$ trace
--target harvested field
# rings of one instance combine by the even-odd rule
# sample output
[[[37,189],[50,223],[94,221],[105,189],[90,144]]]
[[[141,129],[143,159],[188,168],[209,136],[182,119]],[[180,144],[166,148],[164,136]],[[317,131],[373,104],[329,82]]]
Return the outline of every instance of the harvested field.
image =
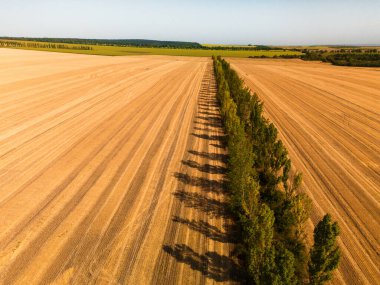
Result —
[[[279,130],[280,136],[288,149],[294,166],[298,170],[303,172],[303,189],[312,198],[314,205],[312,220],[314,224],[328,211],[340,223],[341,233],[339,242],[343,255],[339,270],[335,275],[334,284],[379,284],[380,280],[380,103],[380,69],[357,68],[332,66],[324,63],[306,62],[298,60],[272,60],[234,59],[230,58],[229,62],[245,81],[246,85],[256,92],[264,103],[265,113]]]
[[[215,86],[210,59],[154,56],[107,57],[0,49],[0,284],[184,284],[235,283],[234,277],[238,267],[230,257],[232,246],[230,220],[225,210],[223,174],[225,170],[225,151],[221,144],[223,136],[215,98]]]

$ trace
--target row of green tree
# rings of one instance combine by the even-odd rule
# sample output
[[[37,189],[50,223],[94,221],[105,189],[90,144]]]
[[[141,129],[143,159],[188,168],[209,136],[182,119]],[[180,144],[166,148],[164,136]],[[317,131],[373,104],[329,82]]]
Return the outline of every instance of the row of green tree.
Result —
[[[170,48],[193,49],[218,50],[284,50],[279,47],[268,46],[264,45],[256,45],[240,46],[232,45],[230,46],[226,45],[222,45],[210,46],[202,45],[196,42],[170,41],[149,40],[143,39],[90,39],[68,38],[40,38],[18,37],[2,37],[1,39],[19,41],[32,41],[54,43],[79,44],[82,45],[96,45],[119,46],[147,47]]]
[[[335,65],[345,66],[349,66],[372,67],[380,67],[380,53],[338,53],[336,54],[330,54],[326,56],[326,60],[331,63]]]
[[[15,41],[9,40],[0,40],[0,47],[25,48],[36,48],[41,49],[39,48],[48,49],[60,49],[81,50],[92,50],[92,46],[78,45],[72,45],[62,44],[48,43],[28,42]]]
[[[285,50],[282,48],[273,46],[257,45],[240,46],[232,45],[230,46],[226,45],[210,46],[206,46],[202,45],[202,49],[221,50],[231,50],[236,51],[240,50],[259,51],[278,50]]]
[[[334,65],[345,66],[372,67],[380,67],[380,53],[376,52],[343,52],[338,51],[338,52],[314,51],[307,51],[300,57],[304,60],[313,61],[318,61],[329,62]]]
[[[314,232],[314,246],[309,250],[306,244],[305,224],[309,217],[311,209],[311,202],[307,195],[296,191],[302,180],[301,173],[290,177],[291,162],[285,147],[277,135],[277,128],[263,116],[263,104],[256,95],[246,88],[236,72],[232,70],[227,62],[219,57],[214,57],[214,68],[218,87],[217,96],[226,133],[229,156],[228,169],[228,187],[231,198],[231,208],[236,217],[240,232],[240,244],[237,251],[243,258],[249,284],[321,284],[332,278],[332,272],[338,266],[340,254],[336,241],[339,231],[337,223],[332,221],[330,216],[326,215],[317,225]]]
[[[95,45],[118,46],[124,46],[147,47],[154,47],[177,48],[187,48],[191,49],[196,48],[203,48],[199,43],[193,42],[169,41],[148,40],[140,39],[89,39],[67,38],[40,38],[14,37],[2,38],[5,39],[11,40],[30,41],[47,42],[58,43],[75,44],[88,45]]]
[[[328,53],[326,52],[337,53],[376,53],[380,52],[377,48],[362,47],[346,46],[329,46],[323,47],[311,46],[307,48],[288,48],[288,50],[292,51],[296,51],[304,53],[313,52]]]
[[[285,59],[300,58],[300,55],[294,54],[284,54],[282,55],[278,55],[270,56],[266,55],[256,56],[249,56],[249,58],[269,58],[274,59],[272,58],[276,59],[278,58],[282,59]]]

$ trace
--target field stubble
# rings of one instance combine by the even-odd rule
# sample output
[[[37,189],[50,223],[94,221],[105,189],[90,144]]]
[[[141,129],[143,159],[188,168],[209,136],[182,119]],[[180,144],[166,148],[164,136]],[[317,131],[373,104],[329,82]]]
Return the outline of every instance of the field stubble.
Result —
[[[294,167],[303,173],[303,190],[312,198],[314,207],[311,220],[314,224],[328,211],[340,223],[341,231],[339,242],[343,255],[339,270],[335,275],[334,283],[359,284],[376,284],[380,282],[380,116],[380,69],[337,67],[322,63],[303,62],[299,60],[247,60],[230,58],[229,62],[245,81],[246,85],[256,92],[264,103],[265,114],[277,126],[281,138],[289,151]]]
[[[0,237],[0,284],[46,284],[50,283],[101,284],[145,284],[159,280],[169,284],[226,282],[234,284],[237,265],[230,257],[233,242],[230,238],[230,220],[224,210],[223,176],[225,159],[225,151],[220,142],[223,135],[219,121],[210,59],[164,57],[160,56],[116,58],[1,49],[0,54]]]

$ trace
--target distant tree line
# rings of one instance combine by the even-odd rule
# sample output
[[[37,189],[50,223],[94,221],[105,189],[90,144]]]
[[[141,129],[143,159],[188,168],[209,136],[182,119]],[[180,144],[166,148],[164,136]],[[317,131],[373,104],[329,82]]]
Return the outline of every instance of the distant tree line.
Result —
[[[96,45],[119,46],[149,47],[174,48],[184,48],[188,49],[199,48],[203,48],[199,43],[193,42],[169,41],[146,40],[140,39],[89,39],[67,38],[32,38],[16,37],[7,38],[1,38],[4,39],[26,41],[50,42],[57,43],[75,44],[88,45]]]
[[[243,46],[204,46],[203,44],[202,49],[217,50],[231,50],[236,51],[242,50],[255,51],[259,51],[278,50],[285,50],[282,48],[273,46],[257,45],[251,46],[253,45]]]
[[[309,50],[303,50],[304,53],[301,57],[301,59],[309,61],[318,61],[329,62],[334,65],[345,66],[370,67],[380,67],[380,53],[375,49],[356,49],[352,50],[342,49],[343,50],[331,51],[319,50],[315,51]]]
[[[321,284],[332,278],[332,272],[338,265],[340,257],[340,251],[336,243],[336,239],[339,234],[339,228],[336,222],[332,221],[330,215],[325,215],[315,228],[314,233],[314,245],[308,250],[306,243],[305,223],[309,218],[311,207],[311,201],[307,195],[296,191],[302,180],[302,176],[299,172],[290,178],[291,163],[286,149],[282,142],[277,136],[278,132],[275,126],[263,117],[263,104],[256,94],[252,94],[250,90],[244,86],[243,82],[227,62],[219,57],[213,57],[214,67],[217,83],[217,97],[220,104],[220,110],[227,137],[227,143],[229,156],[227,177],[231,208],[236,218],[240,231],[240,244],[236,249],[244,261],[244,267],[247,275],[246,280],[250,284]]]
[[[90,46],[80,45],[71,45],[63,44],[49,43],[29,42],[25,42],[10,40],[0,40],[0,47],[10,47],[23,48],[52,49],[59,49],[80,50],[90,50],[94,49]]]
[[[279,55],[269,56],[265,55],[255,56],[250,56],[247,58],[269,58],[273,59],[271,58],[277,59],[275,58],[286,59],[299,58],[302,56],[295,54],[282,54],[284,55]]]
[[[378,51],[378,49],[374,48],[363,48],[351,46],[329,46],[332,48],[336,48],[331,52],[340,53],[377,53]]]
[[[2,37],[1,39],[11,40],[18,41],[33,41],[53,43],[80,44],[78,45],[95,45],[118,46],[145,47],[167,48],[190,49],[217,50],[230,50],[234,51],[245,50],[259,51],[268,50],[283,50],[282,48],[263,45],[234,46],[233,45],[229,46],[226,45],[222,46],[208,46],[202,45],[196,42],[170,41],[149,40],[141,39],[90,39],[68,38],[40,38],[18,37]]]
[[[335,65],[346,66],[372,67],[380,67],[380,53],[339,53],[335,54],[330,54],[326,56],[326,61],[330,62]]]

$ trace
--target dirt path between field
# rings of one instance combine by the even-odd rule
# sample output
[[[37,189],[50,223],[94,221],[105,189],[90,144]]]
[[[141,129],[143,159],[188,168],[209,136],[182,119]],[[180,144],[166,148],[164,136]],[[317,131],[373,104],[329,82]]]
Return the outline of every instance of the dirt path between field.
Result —
[[[0,284],[145,284],[234,283],[237,264],[231,259],[230,221],[224,212],[225,202],[223,179],[225,151],[221,146],[222,133],[215,100],[215,83],[211,73],[211,59],[198,58],[150,56],[106,57],[0,49]]]
[[[303,172],[303,190],[307,192],[314,202],[312,220],[314,224],[327,212],[331,213],[341,226],[340,245],[343,253],[342,261],[333,283],[360,284],[380,284],[380,102],[380,69],[339,67],[322,63],[306,62],[299,60],[272,60],[228,59],[232,66],[244,79],[246,83],[263,101],[266,114],[278,129],[281,138],[289,150],[291,160],[296,169]]]

